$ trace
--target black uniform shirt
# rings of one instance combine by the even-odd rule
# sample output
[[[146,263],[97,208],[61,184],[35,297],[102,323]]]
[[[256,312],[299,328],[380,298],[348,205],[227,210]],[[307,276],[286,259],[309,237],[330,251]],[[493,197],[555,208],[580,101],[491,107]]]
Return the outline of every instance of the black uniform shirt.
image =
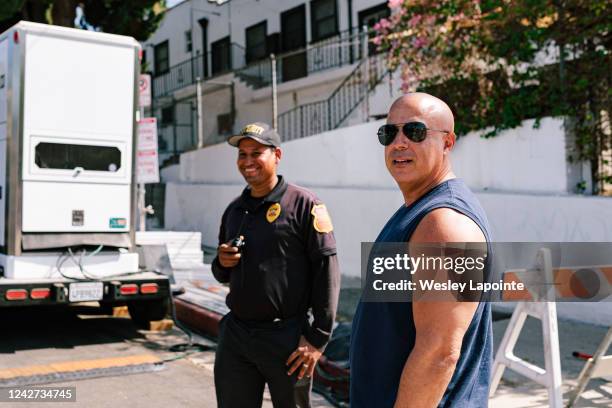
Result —
[[[325,207],[311,191],[288,183],[279,175],[279,181],[273,190],[263,199],[252,198],[248,187],[226,209],[222,218],[219,236],[219,244],[227,242],[242,234],[246,243],[241,250],[242,256],[238,265],[230,269],[223,268],[215,257],[212,267],[213,273],[220,282],[230,284],[230,291],[226,300],[227,305],[238,318],[245,321],[270,321],[304,316],[307,310],[312,306],[314,319],[312,326],[307,327],[305,337],[316,347],[321,347],[328,341],[336,312],[340,276],[336,256],[336,245],[329,216]]]

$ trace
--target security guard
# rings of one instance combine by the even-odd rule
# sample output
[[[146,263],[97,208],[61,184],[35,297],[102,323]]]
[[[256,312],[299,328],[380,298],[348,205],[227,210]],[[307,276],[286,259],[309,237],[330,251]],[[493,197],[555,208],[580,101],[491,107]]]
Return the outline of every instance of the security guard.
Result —
[[[213,260],[212,271],[217,280],[231,286],[226,301],[230,311],[221,322],[215,365],[215,383],[218,407],[260,407],[266,382],[275,407],[310,407],[311,376],[323,349],[330,337],[337,307],[340,279],[332,221],[324,204],[310,191],[286,182],[276,171],[282,155],[279,134],[267,124],[257,122],[246,126],[239,135],[230,137],[229,144],[238,148],[237,167],[249,186],[229,205],[222,216],[217,257]]]

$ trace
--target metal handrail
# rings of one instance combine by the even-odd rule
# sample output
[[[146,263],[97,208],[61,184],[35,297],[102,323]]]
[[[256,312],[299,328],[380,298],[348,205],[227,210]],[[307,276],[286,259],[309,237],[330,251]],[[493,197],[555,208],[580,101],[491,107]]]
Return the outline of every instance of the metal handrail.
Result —
[[[288,110],[278,116],[279,130],[283,141],[294,140],[338,128],[360,104],[371,90],[381,81],[388,72],[385,64],[383,55],[378,54],[368,58],[370,62],[366,64],[366,59],[362,59],[352,71],[336,88],[326,100],[307,103]],[[366,69],[371,71],[365,74]],[[364,84],[368,79],[370,83]]]

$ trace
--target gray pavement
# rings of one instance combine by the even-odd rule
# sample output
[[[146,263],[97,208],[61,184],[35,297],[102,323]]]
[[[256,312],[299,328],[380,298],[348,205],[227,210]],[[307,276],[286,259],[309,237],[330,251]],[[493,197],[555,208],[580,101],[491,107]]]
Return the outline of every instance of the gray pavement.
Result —
[[[185,336],[176,329],[160,332],[137,330],[128,318],[94,315],[89,309],[44,311],[32,309],[18,312],[0,311],[3,328],[0,338],[0,369],[50,364],[59,362],[138,355],[150,353],[162,359],[178,359],[165,363],[165,370],[140,374],[88,379],[53,384],[59,386],[77,386],[77,403],[55,403],[51,406],[102,408],[122,406],[139,407],[216,407],[213,376],[214,351],[199,352],[187,356],[166,351],[170,345],[185,342]],[[573,384],[584,362],[571,356],[572,350],[592,354],[606,331],[604,327],[560,320],[559,324],[564,385],[566,390]],[[490,401],[490,407],[547,407],[546,390],[515,373],[507,370],[500,388]],[[537,320],[529,318],[518,343],[516,354],[536,364],[543,364],[541,329]],[[612,407],[612,383],[601,380],[592,380],[578,407]],[[501,319],[494,322],[494,335],[497,346],[509,319]],[[332,406],[319,396],[315,396],[315,408]],[[48,403],[38,404],[24,403],[17,406],[37,406],[50,407]],[[198,337],[196,341],[214,346],[208,339]],[[263,406],[272,407],[268,397]],[[0,402],[0,407],[15,405]]]
[[[162,371],[52,383],[44,386],[76,386],[77,401],[60,403],[18,403],[18,407],[81,407],[96,408],[126,406],[131,408],[206,407],[216,407],[213,372],[214,350],[189,354],[167,352],[169,346],[186,342],[186,336],[177,329],[156,332],[136,329],[129,318],[98,315],[96,308],[71,308],[50,310],[33,309],[25,310],[0,310],[0,321],[7,330],[3,329],[0,338],[0,371],[11,368],[107,358],[114,358],[146,354],[152,354],[164,360],[176,359],[165,363]],[[315,395],[313,407],[330,407],[323,397]],[[215,343],[203,337],[195,336],[195,342],[214,347]],[[273,406],[268,396],[263,406],[269,408]],[[0,407],[16,406],[15,403],[0,403]]]
[[[572,357],[572,352],[579,351],[588,354],[593,354],[602,340],[608,329],[607,327],[588,324],[567,320],[559,319],[558,323],[564,398],[568,397],[568,392],[575,386],[577,378],[584,365],[585,361]],[[548,407],[547,393],[544,387],[534,383],[530,380],[510,370],[506,369],[499,389],[490,401],[492,407],[510,408],[517,407]],[[515,353],[520,358],[544,368],[543,339],[540,320],[528,316],[516,346]],[[575,406],[580,407],[612,407],[612,382],[601,379],[592,379],[585,392]],[[510,319],[502,319],[494,322],[493,328],[496,351]],[[612,349],[607,353],[612,354]]]

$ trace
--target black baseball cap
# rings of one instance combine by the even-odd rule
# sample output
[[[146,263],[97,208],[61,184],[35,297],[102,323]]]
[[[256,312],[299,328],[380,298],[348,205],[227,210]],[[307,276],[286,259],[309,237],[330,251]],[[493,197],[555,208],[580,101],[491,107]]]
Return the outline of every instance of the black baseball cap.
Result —
[[[238,135],[233,135],[228,138],[228,143],[237,148],[242,139],[247,138],[251,138],[260,143],[269,146],[280,147],[281,141],[279,134],[267,124],[262,122],[255,122],[245,126]]]

